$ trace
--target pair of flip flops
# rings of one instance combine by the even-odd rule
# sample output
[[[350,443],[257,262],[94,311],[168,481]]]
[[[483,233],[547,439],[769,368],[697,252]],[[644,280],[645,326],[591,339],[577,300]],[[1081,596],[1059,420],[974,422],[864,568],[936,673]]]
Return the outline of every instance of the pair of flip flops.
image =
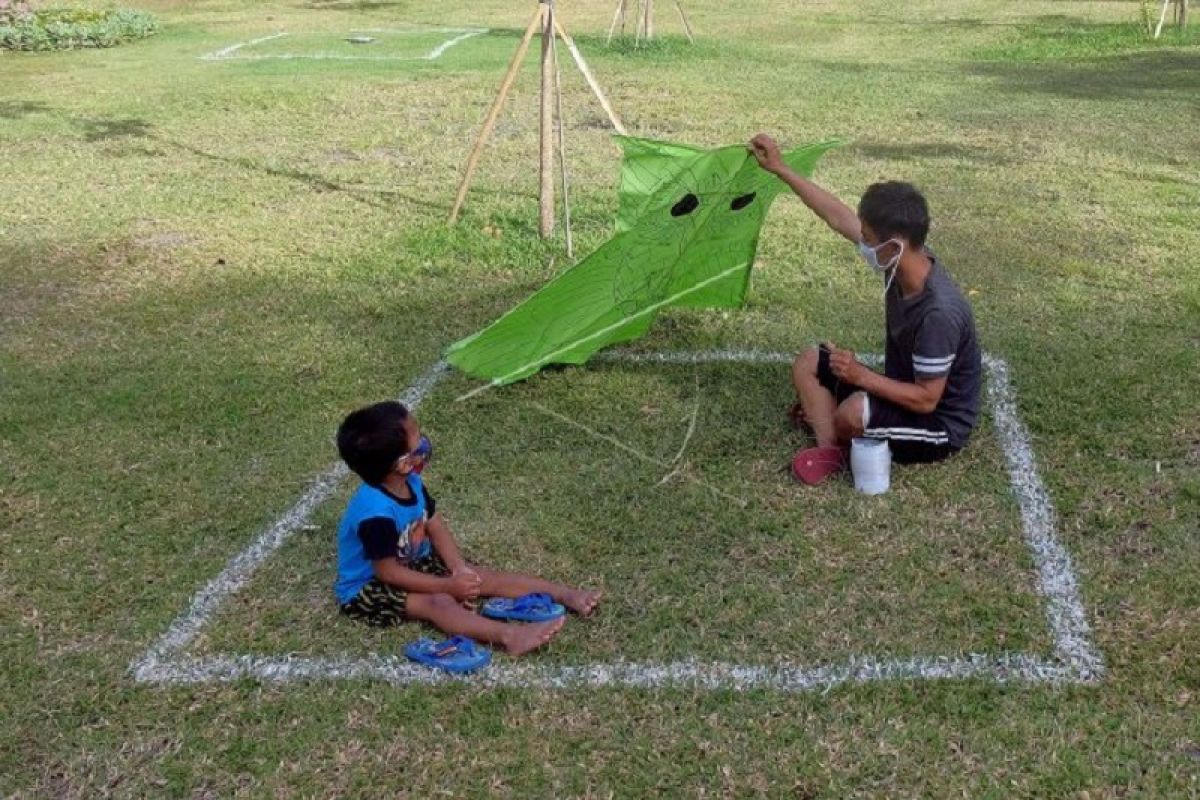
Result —
[[[437,642],[428,638],[422,638],[405,646],[405,655],[411,660],[429,667],[457,674],[470,673],[485,666],[491,661],[491,652],[464,636],[455,636],[442,642]],[[550,595],[543,593],[531,593],[518,598],[493,598],[483,605],[481,613],[489,618],[508,621],[541,622],[551,620],[565,615],[565,607],[555,602]]]
[[[404,652],[409,659],[420,664],[451,673],[460,674],[470,673],[487,665],[491,659],[491,650],[478,646],[474,640],[464,636],[454,636],[442,642],[437,642],[428,638],[422,638],[407,645]]]

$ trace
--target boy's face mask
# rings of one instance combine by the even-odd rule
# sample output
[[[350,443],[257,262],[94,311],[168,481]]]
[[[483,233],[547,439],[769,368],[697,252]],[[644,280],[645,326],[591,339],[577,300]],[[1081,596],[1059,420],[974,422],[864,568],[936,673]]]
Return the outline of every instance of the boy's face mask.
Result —
[[[428,464],[432,457],[432,445],[427,436],[421,435],[417,446],[397,460],[396,467],[402,474],[420,474]]]
[[[412,469],[414,473],[420,474],[430,461],[432,457],[432,446],[431,442],[427,436],[421,435],[418,446],[405,457],[413,464]]]

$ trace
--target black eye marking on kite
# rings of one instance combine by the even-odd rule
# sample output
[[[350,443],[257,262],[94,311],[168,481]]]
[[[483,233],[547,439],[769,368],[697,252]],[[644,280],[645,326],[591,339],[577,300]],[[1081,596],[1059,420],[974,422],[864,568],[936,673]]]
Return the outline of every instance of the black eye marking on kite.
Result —
[[[689,193],[685,196],[672,207],[670,212],[673,217],[685,216],[695,210],[699,205],[699,198],[694,194]]]
[[[731,201],[730,208],[733,211],[739,211],[751,204],[756,199],[756,192],[752,192],[735,198]]]

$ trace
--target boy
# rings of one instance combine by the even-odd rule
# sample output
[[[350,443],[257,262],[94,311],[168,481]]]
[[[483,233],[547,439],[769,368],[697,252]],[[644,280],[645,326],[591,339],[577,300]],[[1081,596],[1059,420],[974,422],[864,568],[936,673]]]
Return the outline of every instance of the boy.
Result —
[[[886,351],[883,375],[858,362],[853,352],[828,344],[803,352],[793,363],[793,382],[799,399],[793,415],[812,427],[818,446],[799,452],[795,464],[796,475],[808,483],[817,483],[845,467],[845,450],[854,436],[886,439],[897,463],[931,462],[943,459],[963,448],[977,421],[981,378],[981,360],[971,308],[952,278],[925,244],[930,222],[925,198],[911,185],[897,182],[871,184],[860,200],[857,213],[820,187],[791,170],[782,160],[776,142],[762,133],[751,140],[750,149],[762,167],[782,179],[819,218],[853,244],[870,267],[883,277],[886,315]]]
[[[548,642],[562,628],[564,618],[527,625],[491,621],[467,609],[480,597],[518,597],[530,593],[545,593],[583,617],[593,612],[601,592],[576,589],[530,577],[493,571],[467,563],[420,475],[431,454],[431,445],[405,407],[400,402],[383,402],[349,413],[337,431],[337,445],[343,460],[364,481],[350,501],[338,529],[338,578],[334,590],[343,613],[374,625],[390,627],[411,619],[428,622],[445,632],[498,644],[514,655],[524,654]]]

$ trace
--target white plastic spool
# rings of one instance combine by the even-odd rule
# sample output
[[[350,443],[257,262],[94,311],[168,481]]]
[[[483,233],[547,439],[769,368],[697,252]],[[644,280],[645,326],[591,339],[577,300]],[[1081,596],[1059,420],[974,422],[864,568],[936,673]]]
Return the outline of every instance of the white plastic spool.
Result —
[[[856,438],[852,440],[851,455],[851,466],[856,490],[864,494],[875,495],[887,492],[890,485],[890,477],[891,455],[888,443],[886,439]]]

